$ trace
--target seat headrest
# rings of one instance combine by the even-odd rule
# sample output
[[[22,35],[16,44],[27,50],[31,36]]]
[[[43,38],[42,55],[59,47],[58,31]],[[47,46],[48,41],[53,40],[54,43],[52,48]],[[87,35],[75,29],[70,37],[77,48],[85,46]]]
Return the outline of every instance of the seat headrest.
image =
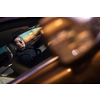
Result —
[[[9,52],[9,57],[11,61],[14,57],[15,59],[16,54],[16,50],[13,44],[11,43],[10,42],[7,46],[7,48]]]

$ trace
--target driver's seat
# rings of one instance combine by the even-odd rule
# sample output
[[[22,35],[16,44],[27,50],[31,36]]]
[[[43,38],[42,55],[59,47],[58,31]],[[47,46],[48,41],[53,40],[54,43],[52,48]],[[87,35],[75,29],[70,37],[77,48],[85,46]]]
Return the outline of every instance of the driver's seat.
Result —
[[[11,66],[13,70],[17,72],[19,74],[21,74],[29,69],[29,68],[24,66],[17,61],[16,54],[16,50],[13,44],[11,43],[7,45],[7,49],[9,50],[9,57],[10,61],[12,64],[12,66]]]

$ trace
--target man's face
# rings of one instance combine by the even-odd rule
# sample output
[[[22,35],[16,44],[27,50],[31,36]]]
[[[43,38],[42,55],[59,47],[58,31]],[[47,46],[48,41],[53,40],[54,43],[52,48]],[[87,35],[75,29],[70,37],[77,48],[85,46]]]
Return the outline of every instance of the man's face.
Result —
[[[20,50],[26,49],[25,48],[25,44],[23,40],[20,38],[18,37],[14,39],[15,47]]]

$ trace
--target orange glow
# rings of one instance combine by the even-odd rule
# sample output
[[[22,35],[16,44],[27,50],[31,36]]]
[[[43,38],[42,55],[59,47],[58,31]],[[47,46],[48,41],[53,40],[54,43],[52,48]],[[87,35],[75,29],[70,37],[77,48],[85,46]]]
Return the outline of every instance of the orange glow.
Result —
[[[72,71],[71,68],[67,68],[66,70],[62,71],[62,72],[57,74],[53,77],[49,79],[48,80],[43,82],[42,84],[48,84],[56,80],[61,78],[66,75],[67,75]]]
[[[56,20],[54,24],[57,26],[61,25],[63,22],[61,19],[58,19],[57,22]]]
[[[51,22],[45,26],[44,26],[43,30],[45,34],[45,36],[47,36],[48,37],[53,35],[54,33],[55,35],[55,31],[60,28],[61,28],[64,22],[62,19],[58,19],[54,21],[52,22]]]
[[[82,24],[83,23],[87,23],[85,22],[91,21],[89,20],[93,17],[69,17],[72,19]]]
[[[47,62],[52,62],[58,59],[59,57],[60,56],[55,56],[57,57],[54,57]]]
[[[39,31],[43,34],[44,34],[43,30]]]
[[[52,43],[50,42],[52,41],[48,42],[48,46]]]
[[[68,68],[67,71],[70,72],[72,71],[71,68]]]
[[[19,35],[20,39],[21,37],[25,43],[26,43],[35,37],[36,34],[37,36],[37,34],[42,28],[43,27],[39,27],[25,32],[23,34]]]
[[[25,43],[26,43],[35,37],[36,36],[31,36],[25,39],[23,39]]]

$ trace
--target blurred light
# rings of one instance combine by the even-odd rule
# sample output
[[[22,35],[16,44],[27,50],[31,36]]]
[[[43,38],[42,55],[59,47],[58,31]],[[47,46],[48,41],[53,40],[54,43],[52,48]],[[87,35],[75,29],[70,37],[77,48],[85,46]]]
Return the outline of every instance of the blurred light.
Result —
[[[47,62],[52,62],[58,59],[59,57],[60,56],[55,56],[57,57],[54,57]]]
[[[69,69],[68,67],[67,72],[71,72],[72,71],[70,67]]]
[[[51,40],[50,43],[49,41],[47,45],[49,46],[51,44]]]
[[[43,25],[52,20],[57,17],[45,17],[43,18],[40,20],[39,19],[39,24],[42,25]]]
[[[13,65],[11,64],[7,65],[9,66]]]
[[[67,35],[67,31],[65,30],[60,31],[62,32],[58,32],[58,34],[56,34],[53,38],[52,36],[51,40],[49,44],[51,43],[53,46],[60,45],[60,43],[62,43],[65,39],[66,41]]]
[[[35,35],[39,34],[37,33],[43,28],[41,27],[37,27],[39,28],[35,28],[27,31],[18,36],[18,37],[22,38],[25,43],[26,43],[35,37]]]
[[[50,78],[42,83],[43,84],[48,84],[53,82],[59,79],[60,79],[65,76],[68,77],[66,76],[71,75],[68,73],[72,71],[71,68],[69,68],[65,69],[64,71],[62,71],[59,73]]]
[[[79,52],[77,49],[73,49],[75,50],[72,50],[72,53],[75,57],[76,56],[80,53]]]
[[[40,30],[41,34],[44,34],[44,31],[42,30]]]
[[[57,26],[61,25],[63,22],[61,19],[58,19],[57,22],[56,20],[54,24]]]
[[[32,35],[32,31],[31,33],[28,34]]]
[[[92,17],[69,17],[72,19],[80,23],[85,23],[89,21]]]

